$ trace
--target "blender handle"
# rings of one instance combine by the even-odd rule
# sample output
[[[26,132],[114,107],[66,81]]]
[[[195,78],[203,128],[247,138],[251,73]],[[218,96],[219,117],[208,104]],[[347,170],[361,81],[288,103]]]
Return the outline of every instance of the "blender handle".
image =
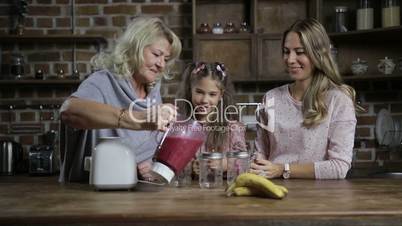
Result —
[[[163,135],[163,137],[162,137],[157,149],[158,151],[160,149],[164,141],[167,136],[168,132],[169,134],[170,126],[172,125],[168,124],[167,129]]]

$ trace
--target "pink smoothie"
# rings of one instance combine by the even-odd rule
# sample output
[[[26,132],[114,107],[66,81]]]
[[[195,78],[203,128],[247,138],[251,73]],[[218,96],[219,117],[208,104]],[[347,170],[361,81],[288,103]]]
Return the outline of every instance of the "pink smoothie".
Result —
[[[177,174],[183,170],[188,163],[195,155],[197,151],[204,141],[200,139],[196,139],[185,137],[187,138],[176,136],[168,136],[164,141],[161,147],[157,156],[157,161],[161,162],[168,166]]]

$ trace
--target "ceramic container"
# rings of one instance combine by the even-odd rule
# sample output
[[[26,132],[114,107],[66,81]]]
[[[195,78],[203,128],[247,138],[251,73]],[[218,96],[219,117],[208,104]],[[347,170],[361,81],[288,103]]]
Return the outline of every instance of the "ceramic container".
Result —
[[[224,30],[222,26],[218,21],[217,23],[215,23],[212,29],[212,33],[215,34],[223,34],[224,32]]]
[[[352,62],[351,69],[353,74],[356,75],[361,75],[365,74],[368,70],[368,65],[366,61],[362,60],[359,58],[356,59],[356,60]]]
[[[383,58],[385,59],[380,59],[378,64],[377,67],[380,72],[386,75],[392,74],[395,68],[395,63],[392,61],[394,60],[387,57]]]

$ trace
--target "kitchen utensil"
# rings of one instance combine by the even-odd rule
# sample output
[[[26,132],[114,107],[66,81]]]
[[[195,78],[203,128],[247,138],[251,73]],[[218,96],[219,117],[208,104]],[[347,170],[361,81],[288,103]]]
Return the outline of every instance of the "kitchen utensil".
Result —
[[[22,146],[18,143],[10,140],[1,140],[0,143],[0,175],[14,175],[16,172],[18,168],[20,163],[22,162],[23,150]]]
[[[161,181],[170,183],[173,177],[181,172],[194,156],[202,144],[205,140],[206,136],[202,129],[202,125],[196,121],[192,120],[185,121],[178,121],[173,123],[156,156],[156,161],[152,167],[152,171],[155,177]]]
[[[54,151],[53,146],[47,145],[32,145],[29,151],[29,174],[32,175],[50,175],[54,173]]]
[[[90,184],[94,185],[96,189],[100,190],[115,189],[130,189],[136,186],[138,181],[137,174],[137,167],[135,153],[128,146],[124,144],[121,138],[117,137],[106,137],[100,138],[100,142],[95,148],[92,153],[90,177]]]
[[[384,109],[381,109],[378,114],[376,120],[376,125],[375,130],[376,134],[376,138],[379,144],[387,146],[390,145],[394,138],[394,133],[393,135],[392,131],[395,131],[394,122],[388,110]]]

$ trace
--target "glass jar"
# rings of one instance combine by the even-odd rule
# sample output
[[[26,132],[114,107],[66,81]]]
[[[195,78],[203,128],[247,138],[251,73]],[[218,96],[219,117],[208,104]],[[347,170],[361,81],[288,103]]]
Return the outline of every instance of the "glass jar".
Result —
[[[400,26],[400,7],[399,0],[382,0],[382,27]]]
[[[172,182],[170,184],[175,187],[181,187],[190,186],[192,182],[192,162],[193,161],[189,162],[185,168],[174,177]]]
[[[239,32],[242,33],[242,32],[245,33],[250,32],[249,26],[248,26],[247,22],[244,21],[240,23],[240,25]]]
[[[336,7],[335,8],[336,15],[335,18],[335,32],[347,32],[348,30],[348,25],[347,16],[348,8],[345,6],[338,6]]]
[[[242,173],[247,172],[249,169],[249,156],[248,152],[244,151],[239,151],[241,152],[227,152],[226,157],[227,155],[227,184],[230,185],[236,178],[236,177]]]
[[[198,29],[198,33],[211,33],[211,29],[208,23],[201,23],[199,28]]]
[[[221,23],[217,22],[218,23],[215,23],[212,29],[212,33],[215,34],[222,34],[224,33],[224,29],[222,27]]]
[[[200,170],[199,183],[201,188],[218,188],[223,186],[223,167],[222,162],[223,154],[219,152],[204,152],[200,154],[199,158]]]
[[[35,79],[43,79],[44,78],[43,73],[44,72],[40,69],[38,69],[35,73]]]
[[[357,10],[357,25],[356,23],[357,30],[373,29],[373,20],[374,10],[370,0],[360,0],[359,2],[359,6]]]
[[[235,25],[231,22],[227,22],[224,30],[224,33],[236,33],[236,29]]]
[[[14,76],[15,79],[22,79],[24,75],[24,59],[22,55],[18,53],[14,53],[16,54],[12,54],[11,71],[11,75]]]

